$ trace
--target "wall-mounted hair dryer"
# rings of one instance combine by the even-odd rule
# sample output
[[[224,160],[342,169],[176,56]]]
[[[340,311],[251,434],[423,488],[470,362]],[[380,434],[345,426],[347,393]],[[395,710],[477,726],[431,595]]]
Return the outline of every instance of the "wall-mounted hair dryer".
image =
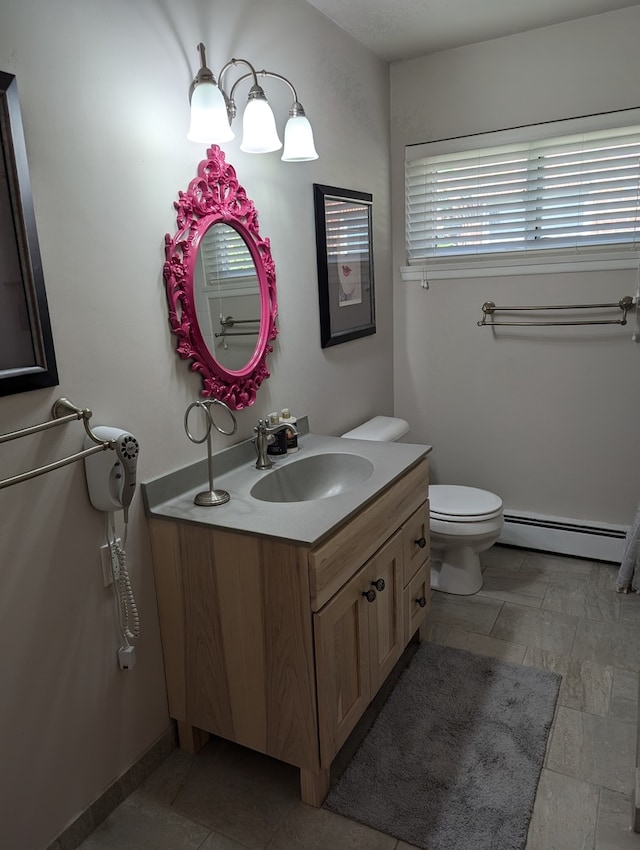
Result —
[[[97,510],[107,512],[124,510],[126,523],[128,508],[135,493],[137,462],[139,451],[139,444],[135,437],[127,431],[109,426],[97,426],[92,429],[96,437],[105,442],[114,442],[115,455],[110,449],[103,452],[92,454],[85,459],[86,474],[90,501]],[[85,440],[85,448],[96,444],[87,436]]]

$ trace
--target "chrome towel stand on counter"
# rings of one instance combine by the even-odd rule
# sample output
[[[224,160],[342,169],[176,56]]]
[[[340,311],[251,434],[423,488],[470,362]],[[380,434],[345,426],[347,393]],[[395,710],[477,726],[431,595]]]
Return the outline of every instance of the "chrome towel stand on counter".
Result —
[[[616,303],[571,305],[508,306],[496,306],[494,302],[488,301],[482,305],[483,316],[482,320],[477,322],[477,326],[559,326],[582,325],[607,325],[611,324],[622,325],[627,325],[627,313],[635,305],[632,296],[624,296]],[[607,320],[602,319],[594,320],[585,320],[581,319],[562,321],[493,321],[493,315],[498,311],[506,312],[527,311],[560,310],[610,309],[617,308],[623,312],[622,318]],[[488,322],[486,317],[491,316],[492,320]]]
[[[194,499],[194,504],[208,507],[222,505],[229,501],[230,495],[226,490],[214,490],[213,481],[213,469],[211,433],[213,427],[223,436],[231,436],[237,432],[237,421],[233,412],[225,403],[217,399],[208,398],[191,403],[186,409],[184,417],[184,426],[185,432],[190,441],[196,444],[207,442],[207,460],[209,489],[197,494]],[[201,439],[194,437],[189,428],[189,415],[193,408],[202,409],[206,418],[205,433]],[[232,430],[224,430],[214,421],[211,411],[211,407],[216,405],[220,406],[226,410],[232,421]]]
[[[98,452],[110,449],[115,449],[115,440],[103,441],[95,435],[89,425],[89,421],[92,415],[92,410],[78,408],[65,398],[60,398],[52,406],[52,420],[12,432],[0,436],[0,443],[6,442],[43,431],[71,421],[82,420],[86,434],[96,445],[75,453],[69,456],[29,471],[4,479],[0,481],[0,489],[25,481],[61,467]]]

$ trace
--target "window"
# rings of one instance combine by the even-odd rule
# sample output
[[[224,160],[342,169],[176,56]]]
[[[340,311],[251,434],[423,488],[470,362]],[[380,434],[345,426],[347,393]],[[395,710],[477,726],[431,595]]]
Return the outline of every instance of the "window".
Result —
[[[407,148],[405,171],[407,251],[410,264],[512,257],[529,257],[540,251],[556,256],[584,252],[632,250],[640,249],[640,109],[627,112],[494,133]],[[597,125],[617,120],[622,124],[615,129]],[[587,128],[575,132],[577,123]],[[559,129],[573,130],[560,136]],[[624,121],[635,121],[622,127]]]

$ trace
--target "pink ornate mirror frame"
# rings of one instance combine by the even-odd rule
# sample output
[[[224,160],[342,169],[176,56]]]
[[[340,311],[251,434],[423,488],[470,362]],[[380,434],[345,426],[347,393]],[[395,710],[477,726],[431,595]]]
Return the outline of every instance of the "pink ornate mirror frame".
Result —
[[[207,151],[207,158],[199,163],[196,177],[190,183],[186,192],[179,192],[179,199],[173,204],[177,210],[177,234],[165,236],[165,262],[163,271],[169,307],[169,324],[178,339],[177,351],[183,359],[192,359],[191,370],[200,373],[203,383],[201,396],[217,398],[236,411],[253,404],[261,382],[270,376],[265,360],[273,348],[271,342],[278,335],[275,323],[277,304],[275,284],[275,266],[271,255],[269,239],[260,237],[256,208],[237,179],[235,169],[226,162],[224,154],[217,145],[212,145]],[[199,247],[208,228],[220,223],[228,225],[240,234],[251,255],[258,281],[260,304],[260,315],[255,348],[247,363],[235,372],[226,368],[216,359],[206,342],[197,316],[194,283]]]

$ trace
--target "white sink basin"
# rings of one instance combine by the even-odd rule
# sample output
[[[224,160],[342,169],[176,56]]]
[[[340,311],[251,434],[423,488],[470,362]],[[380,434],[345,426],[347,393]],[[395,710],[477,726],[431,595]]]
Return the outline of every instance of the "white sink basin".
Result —
[[[374,473],[374,464],[358,454],[346,453],[325,453],[302,457],[268,473],[252,487],[250,493],[253,498],[269,502],[297,502],[323,499],[342,494],[366,482]]]

